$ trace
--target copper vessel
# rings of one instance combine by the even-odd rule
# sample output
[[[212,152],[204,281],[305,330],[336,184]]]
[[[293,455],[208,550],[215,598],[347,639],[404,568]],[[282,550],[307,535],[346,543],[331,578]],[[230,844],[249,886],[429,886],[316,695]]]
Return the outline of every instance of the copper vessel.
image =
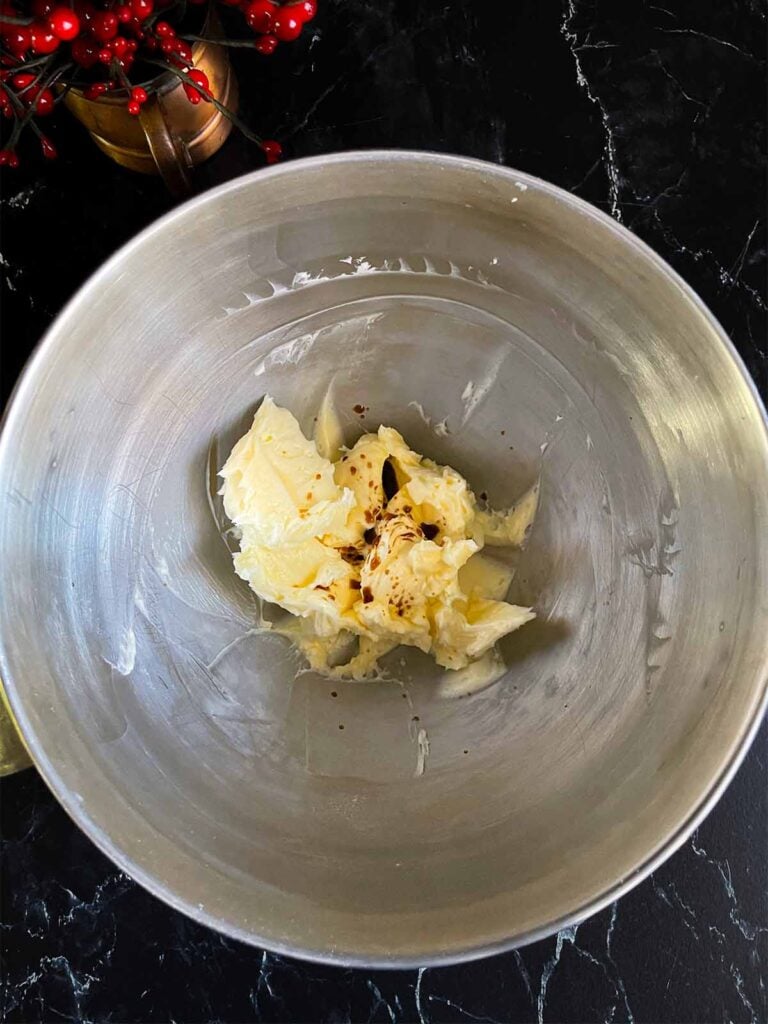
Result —
[[[127,112],[125,96],[106,95],[94,100],[87,99],[80,89],[70,89],[64,101],[67,107],[88,130],[96,143],[107,155],[121,165],[145,174],[160,174],[172,193],[183,195],[190,191],[190,170],[215,153],[223,144],[232,129],[232,122],[208,101],[194,105],[187,99],[182,82],[170,72],[160,74],[148,89],[150,97],[138,118]],[[193,44],[194,65],[207,75],[212,93],[221,104],[234,112],[238,98],[237,83],[225,48],[209,42],[199,41]]]

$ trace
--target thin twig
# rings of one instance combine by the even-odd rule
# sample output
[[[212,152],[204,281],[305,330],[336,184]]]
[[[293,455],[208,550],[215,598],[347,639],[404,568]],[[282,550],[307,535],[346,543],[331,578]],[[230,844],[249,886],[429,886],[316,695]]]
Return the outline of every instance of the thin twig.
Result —
[[[65,82],[61,83],[63,86],[62,91],[57,94],[54,100],[54,104],[57,105],[64,100],[75,84],[72,80],[68,80]]]
[[[148,62],[162,68],[171,73],[211,102],[216,109],[230,120],[246,138],[263,148],[263,142],[261,138],[250,130],[239,118],[236,114],[217,100],[208,90],[204,88],[186,73],[162,62],[153,60]]]
[[[28,59],[23,62],[8,69],[13,73],[23,72],[35,67],[51,62],[52,55],[48,54],[32,59]],[[1,51],[3,56],[13,56],[3,49]]]
[[[132,87],[130,81],[122,68],[116,60],[112,60],[111,66],[120,80],[124,89],[130,98]]]
[[[195,42],[199,41],[231,48],[254,48],[256,39],[246,40],[228,39],[211,37],[186,33],[181,36],[185,41],[191,42]]]
[[[41,141],[45,138],[44,134],[34,120],[30,121],[30,126],[36,135]]]
[[[37,93],[34,100],[25,108],[23,103],[17,97],[40,82],[43,72],[18,94],[14,95],[13,90],[6,90],[15,106],[23,111],[23,116],[16,120],[6,148],[13,149],[17,143],[21,133],[27,125],[31,124],[37,130],[33,119],[36,115],[38,99],[45,89],[49,89],[74,65],[67,63],[54,71],[47,79],[38,86]]]

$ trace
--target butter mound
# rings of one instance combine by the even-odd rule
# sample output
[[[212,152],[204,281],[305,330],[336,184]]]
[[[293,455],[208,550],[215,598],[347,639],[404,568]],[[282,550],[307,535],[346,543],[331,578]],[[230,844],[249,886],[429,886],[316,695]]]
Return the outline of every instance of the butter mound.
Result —
[[[281,630],[293,640],[314,670],[333,678],[366,679],[378,673],[378,659],[401,643],[431,654],[439,666],[459,671],[496,657],[493,647],[499,639],[535,617],[532,610],[504,602],[512,578],[508,567],[480,552],[485,544],[517,546],[522,542],[537,510],[538,488],[534,488],[513,509],[494,513],[479,507],[465,480],[453,469],[439,465],[411,450],[397,431],[387,426],[361,437],[351,449],[344,449],[332,409],[324,401],[314,441],[304,437],[294,416],[266,396],[248,432],[235,445],[221,473],[225,512],[240,533],[240,551],[234,555],[235,572],[263,599],[277,604],[297,617]]]

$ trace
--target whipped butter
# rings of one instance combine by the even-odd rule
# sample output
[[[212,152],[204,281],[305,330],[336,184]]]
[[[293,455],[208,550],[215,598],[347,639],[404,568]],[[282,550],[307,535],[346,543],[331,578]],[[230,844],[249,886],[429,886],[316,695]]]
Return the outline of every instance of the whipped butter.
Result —
[[[534,618],[533,610],[504,602],[512,577],[506,565],[483,552],[486,545],[520,546],[536,513],[539,488],[534,488],[512,509],[494,512],[480,507],[462,475],[411,450],[397,430],[382,425],[377,432],[364,434],[350,450],[343,447],[339,423],[327,398],[319,412],[313,441],[304,436],[295,417],[266,396],[248,432],[236,443],[221,473],[224,509],[240,535],[240,550],[234,556],[235,570],[263,600],[277,604],[297,618],[287,631],[315,671],[337,678],[366,679],[378,673],[378,659],[401,643],[431,654],[439,666],[467,674],[499,661],[493,647],[499,639]]]

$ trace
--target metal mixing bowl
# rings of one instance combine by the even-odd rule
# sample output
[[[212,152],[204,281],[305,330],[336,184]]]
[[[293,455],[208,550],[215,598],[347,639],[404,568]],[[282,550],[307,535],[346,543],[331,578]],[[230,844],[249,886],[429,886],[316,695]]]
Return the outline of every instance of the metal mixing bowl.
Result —
[[[768,441],[764,416],[748,376],[718,324],[672,270],[625,229],[569,194],[510,169],[437,155],[385,152],[317,158],[246,176],[193,200],[155,224],[113,257],[69,304],[38,349],[15,395],[0,443],[2,671],[10,702],[39,769],[69,813],[116,863],[168,903],[230,935],[277,950],[326,961],[394,965],[438,963],[478,956],[545,935],[602,907],[635,884],[683,841],[723,791],[756,729],[765,700],[768,620]],[[256,632],[256,602],[234,573],[214,475],[266,392],[295,412],[307,429],[330,384],[349,438],[381,422],[397,426],[415,448],[457,468],[498,507],[542,477],[540,513],[516,571],[511,600],[535,606],[539,618],[502,644],[509,671],[497,685],[466,699],[439,697],[430,659],[396,652],[387,665],[397,682],[333,684],[305,673],[286,640]],[[416,775],[420,729],[430,740],[425,773]]]

